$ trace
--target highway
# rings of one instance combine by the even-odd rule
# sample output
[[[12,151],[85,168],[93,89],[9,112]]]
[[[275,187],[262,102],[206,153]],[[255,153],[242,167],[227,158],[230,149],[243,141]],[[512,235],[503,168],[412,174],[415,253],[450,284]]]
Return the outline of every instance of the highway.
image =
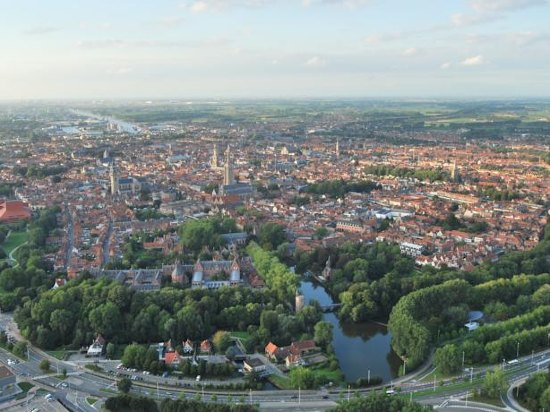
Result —
[[[435,373],[428,375],[423,382],[401,380],[398,385],[391,384],[375,388],[354,390],[348,389],[301,391],[291,390],[257,391],[239,392],[223,390],[204,389],[205,382],[198,383],[191,380],[174,381],[137,372],[125,372],[131,375],[139,375],[144,381],[133,381],[132,393],[160,399],[168,398],[175,399],[184,396],[191,398],[199,395],[204,402],[242,402],[259,404],[262,410],[324,410],[334,406],[339,400],[351,398],[357,392],[364,394],[375,389],[386,388],[397,392],[423,403],[439,406],[441,410],[471,409],[473,404],[461,406],[459,398],[464,396],[474,388],[478,387],[486,372],[497,367],[503,368],[510,383],[519,381],[538,371],[547,367],[550,363],[550,349],[535,354],[519,358],[517,363],[468,369],[464,371],[463,378],[438,380]],[[16,359],[14,355],[4,350],[0,350],[0,362],[6,364],[18,377],[19,381],[25,380],[48,390],[57,398],[61,400],[73,410],[90,412],[95,410],[84,400],[89,396],[105,398],[117,391],[116,385],[117,379],[113,374],[92,372],[84,367],[85,362],[72,362],[58,361],[40,350],[29,345],[29,359],[16,364],[8,365],[8,359]],[[68,378],[61,380],[54,376],[58,373],[46,374],[37,367],[43,358],[50,359],[53,371],[67,369]],[[105,370],[113,370],[115,362],[101,362],[100,366],[108,366]],[[504,397],[504,401],[510,410],[519,410]],[[5,326],[5,320],[0,320],[0,327]],[[189,386],[174,386],[175,382]],[[498,410],[490,407],[486,410]],[[3,319],[7,314],[2,314]],[[431,376],[435,377],[432,382]]]

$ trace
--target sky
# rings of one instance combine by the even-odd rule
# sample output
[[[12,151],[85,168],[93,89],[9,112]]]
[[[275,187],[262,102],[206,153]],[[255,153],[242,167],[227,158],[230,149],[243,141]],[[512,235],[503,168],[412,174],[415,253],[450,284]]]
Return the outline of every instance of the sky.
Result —
[[[467,98],[550,97],[550,0],[126,0],[0,0],[0,100],[41,99],[99,99],[282,98],[310,98],[448,97]]]

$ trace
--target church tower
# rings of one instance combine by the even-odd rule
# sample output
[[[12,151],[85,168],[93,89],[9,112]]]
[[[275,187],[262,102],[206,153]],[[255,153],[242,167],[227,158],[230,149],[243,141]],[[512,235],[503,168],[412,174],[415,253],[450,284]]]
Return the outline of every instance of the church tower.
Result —
[[[111,195],[115,197],[118,192],[118,178],[116,174],[115,166],[113,161],[110,166],[110,181]]]
[[[297,313],[301,311],[304,307],[305,303],[304,299],[304,295],[299,292],[297,288],[295,298],[295,312]]]
[[[339,138],[337,138],[335,150],[336,158],[338,161],[340,157],[340,149],[339,142]]]
[[[459,182],[460,180],[460,176],[458,172],[457,163],[456,165],[456,160],[454,160],[451,166],[450,173],[452,182]]]
[[[228,146],[225,153],[226,157],[224,167],[224,186],[232,185],[234,182],[233,171],[231,162],[230,151],[230,147]]]
[[[214,143],[213,148],[213,152],[211,162],[211,167],[212,169],[216,169],[219,168],[218,157],[218,147],[216,143]]]
[[[325,267],[322,272],[322,276],[326,282],[327,281],[330,280],[331,276],[332,276],[331,259],[330,254],[327,260]]]

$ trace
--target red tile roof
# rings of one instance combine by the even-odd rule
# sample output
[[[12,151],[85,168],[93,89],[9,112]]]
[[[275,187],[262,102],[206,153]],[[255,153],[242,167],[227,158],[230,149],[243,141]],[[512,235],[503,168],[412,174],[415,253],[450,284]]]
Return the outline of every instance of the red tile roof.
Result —
[[[0,205],[0,222],[3,221],[31,220],[31,213],[27,203],[19,201],[3,201]]]

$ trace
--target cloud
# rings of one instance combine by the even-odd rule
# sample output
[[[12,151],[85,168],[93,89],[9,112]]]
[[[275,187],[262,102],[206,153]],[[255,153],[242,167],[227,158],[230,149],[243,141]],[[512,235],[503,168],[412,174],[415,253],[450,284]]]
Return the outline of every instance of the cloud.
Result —
[[[231,40],[225,37],[213,37],[194,41],[152,41],[146,40],[132,41],[117,39],[109,39],[93,40],[79,41],[75,44],[78,48],[91,50],[95,49],[116,48],[200,48],[216,48],[226,46],[230,44]]]
[[[523,9],[536,6],[540,6],[548,4],[547,0],[470,0],[469,3],[471,7],[475,10],[479,12],[498,12]]]
[[[350,9],[354,9],[367,5],[371,3],[371,0],[320,0],[314,1],[316,0],[310,0],[310,3],[315,3],[331,5],[335,5]]]
[[[182,17],[178,16],[169,16],[155,21],[155,24],[160,27],[167,28],[171,28],[176,27],[181,25],[184,19]]]
[[[453,65],[449,62],[445,62],[440,65],[440,69],[443,70],[447,70],[451,68],[452,66]]]
[[[402,55],[406,57],[411,57],[417,55],[418,55],[419,51],[420,50],[414,47],[413,47],[405,49],[402,53]]]
[[[394,41],[398,40],[402,38],[402,34],[400,33],[381,33],[377,34],[373,34],[368,36],[363,40],[367,44],[379,44],[381,43]]]
[[[107,74],[120,75],[124,75],[128,74],[132,72],[132,69],[128,67],[118,67],[120,68],[110,69],[112,70],[107,70]]]
[[[501,19],[505,17],[507,12],[524,9],[537,6],[542,6],[548,4],[548,0],[469,0],[468,4],[474,12],[472,13],[456,13],[451,16],[451,22],[456,27],[461,27],[477,25]]]
[[[315,56],[313,57],[312,57],[305,62],[305,65],[309,67],[318,68],[326,66],[328,62],[324,59],[319,57],[320,56]]]
[[[38,26],[40,27],[36,27],[25,30],[23,33],[29,35],[40,35],[52,33],[60,30],[61,29],[57,27],[47,26]]]
[[[474,14],[466,13],[468,14],[460,13],[456,13],[451,16],[451,21],[454,27],[463,27],[477,25],[497,20],[503,16],[496,14],[487,14],[483,13],[479,14]]]
[[[268,0],[197,0],[181,4],[181,8],[187,9],[194,13],[202,13],[207,12],[216,13],[233,8],[255,8],[269,4]]]
[[[469,57],[465,59],[460,63],[464,66],[478,66],[483,64],[486,62],[483,56],[482,55],[479,55],[475,56]]]

